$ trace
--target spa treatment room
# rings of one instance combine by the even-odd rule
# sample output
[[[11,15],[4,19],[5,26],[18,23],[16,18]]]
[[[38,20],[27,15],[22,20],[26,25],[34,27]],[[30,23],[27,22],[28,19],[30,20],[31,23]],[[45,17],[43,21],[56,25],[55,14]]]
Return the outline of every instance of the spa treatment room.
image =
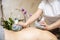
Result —
[[[60,0],[0,0],[0,40],[60,40]]]

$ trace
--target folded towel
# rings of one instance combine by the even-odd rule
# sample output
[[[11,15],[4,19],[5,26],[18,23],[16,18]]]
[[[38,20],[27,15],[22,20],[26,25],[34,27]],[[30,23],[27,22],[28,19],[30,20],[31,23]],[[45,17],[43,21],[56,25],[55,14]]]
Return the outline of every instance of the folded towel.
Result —
[[[0,40],[4,40],[4,36],[5,38],[4,34],[4,30],[2,26],[0,26]]]

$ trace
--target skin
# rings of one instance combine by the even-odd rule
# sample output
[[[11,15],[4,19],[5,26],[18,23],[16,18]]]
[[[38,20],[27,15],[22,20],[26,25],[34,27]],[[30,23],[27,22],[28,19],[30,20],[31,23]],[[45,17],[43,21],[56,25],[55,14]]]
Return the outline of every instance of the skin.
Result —
[[[41,30],[34,27],[30,27],[26,28],[20,31],[16,32],[4,29],[5,31],[5,40],[58,40],[55,35],[54,35],[50,32],[45,30]]]

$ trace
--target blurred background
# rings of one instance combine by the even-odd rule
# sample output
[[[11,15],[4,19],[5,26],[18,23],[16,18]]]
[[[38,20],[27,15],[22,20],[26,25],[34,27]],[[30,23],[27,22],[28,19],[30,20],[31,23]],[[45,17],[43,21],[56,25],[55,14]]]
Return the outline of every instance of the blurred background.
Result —
[[[31,16],[32,16],[37,9],[40,2],[40,0],[0,0],[0,20],[2,15],[5,20],[6,20],[10,17],[13,19],[18,18],[20,20],[26,20]],[[1,10],[1,5],[2,3],[2,13]],[[1,19],[0,22],[1,24]],[[1,2],[1,1],[2,1],[3,2]],[[23,11],[24,11],[24,12],[23,13]]]

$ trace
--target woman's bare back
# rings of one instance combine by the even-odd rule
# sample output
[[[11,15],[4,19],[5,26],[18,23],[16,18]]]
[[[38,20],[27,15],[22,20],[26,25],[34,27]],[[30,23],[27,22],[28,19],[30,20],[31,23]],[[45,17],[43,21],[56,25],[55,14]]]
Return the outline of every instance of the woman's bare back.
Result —
[[[11,31],[9,31],[5,29],[5,40],[57,40],[56,36],[54,35],[48,31],[42,30],[32,27],[27,27],[29,28],[26,28],[22,30],[17,32]]]

